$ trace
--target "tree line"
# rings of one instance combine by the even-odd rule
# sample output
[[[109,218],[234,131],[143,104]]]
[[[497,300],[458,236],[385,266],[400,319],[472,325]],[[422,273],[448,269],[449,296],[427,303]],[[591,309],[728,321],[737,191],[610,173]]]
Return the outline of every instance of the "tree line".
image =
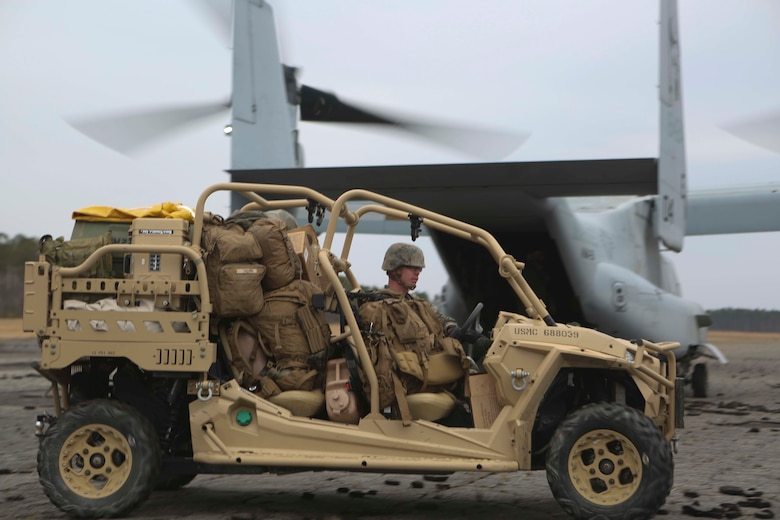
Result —
[[[741,331],[750,332],[780,332],[780,310],[747,309],[733,308],[722,308],[724,309],[708,310],[714,324],[710,328],[714,330]]]
[[[11,237],[4,233],[0,233],[0,318],[18,317],[22,315],[24,287],[24,262],[38,259],[38,238],[26,237],[22,235]],[[713,321],[712,330],[721,330],[764,332],[780,332],[780,310],[724,308],[708,311]],[[429,295],[417,293],[416,294],[429,300]]]
[[[18,317],[22,316],[24,286],[24,265],[26,261],[37,260],[38,256],[38,238],[34,238],[18,235],[11,237],[4,233],[0,233],[0,317]]]

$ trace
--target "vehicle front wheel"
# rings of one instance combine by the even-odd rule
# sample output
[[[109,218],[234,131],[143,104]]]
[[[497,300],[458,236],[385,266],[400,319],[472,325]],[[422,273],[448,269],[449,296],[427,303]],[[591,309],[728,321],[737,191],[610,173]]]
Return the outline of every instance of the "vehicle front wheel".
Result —
[[[639,519],[652,517],[665,502],[673,484],[673,460],[670,445],[652,420],[635,409],[616,403],[595,403],[583,407],[570,414],[557,429],[550,444],[546,462],[547,479],[553,494],[561,507],[574,518]]]
[[[71,516],[97,518],[123,515],[146,499],[154,486],[160,467],[160,451],[157,435],[149,421],[130,406],[116,401],[95,400],[85,402],[65,412],[47,431],[41,442],[38,455],[38,474],[45,493],[54,505]]]

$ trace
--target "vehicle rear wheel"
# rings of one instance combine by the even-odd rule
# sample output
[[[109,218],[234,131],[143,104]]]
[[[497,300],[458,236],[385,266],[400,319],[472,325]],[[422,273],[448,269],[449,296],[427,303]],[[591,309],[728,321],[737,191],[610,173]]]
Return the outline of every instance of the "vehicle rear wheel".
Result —
[[[149,421],[130,406],[116,401],[97,400],[85,402],[67,411],[47,431],[41,442],[38,454],[38,474],[45,493],[55,506],[72,516],[96,518],[118,516],[126,513],[146,499],[154,486],[160,467],[160,451],[157,435]]]
[[[551,441],[546,461],[547,479],[553,494],[561,507],[574,518],[602,518],[606,519],[631,518],[651,518],[664,503],[671,489],[673,480],[673,460],[669,444],[653,421],[635,409],[616,403],[595,403],[583,407],[570,414],[557,429]]]
[[[707,367],[705,363],[699,363],[695,365],[694,364],[691,379],[691,383],[694,397],[701,398],[707,397],[707,388],[708,384]]]

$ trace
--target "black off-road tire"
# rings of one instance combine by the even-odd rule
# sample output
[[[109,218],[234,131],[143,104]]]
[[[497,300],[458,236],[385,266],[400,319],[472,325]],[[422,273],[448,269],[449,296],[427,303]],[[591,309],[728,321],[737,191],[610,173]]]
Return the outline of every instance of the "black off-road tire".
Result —
[[[595,403],[583,407],[571,413],[560,425],[553,436],[546,461],[547,478],[552,492],[560,506],[573,518],[626,519],[637,520],[651,518],[665,502],[673,483],[673,460],[670,445],[652,420],[635,409],[616,403]]]
[[[707,398],[708,382],[707,364],[699,363],[693,366],[691,378],[691,384],[693,392],[693,396],[697,398]]]
[[[37,458],[39,479],[48,498],[62,511],[72,516],[91,518],[111,517],[124,515],[145,500],[151,492],[158,475],[160,464],[160,451],[158,437],[150,422],[133,408],[120,402],[107,400],[96,400],[85,402],[65,412],[46,433],[41,442]]]

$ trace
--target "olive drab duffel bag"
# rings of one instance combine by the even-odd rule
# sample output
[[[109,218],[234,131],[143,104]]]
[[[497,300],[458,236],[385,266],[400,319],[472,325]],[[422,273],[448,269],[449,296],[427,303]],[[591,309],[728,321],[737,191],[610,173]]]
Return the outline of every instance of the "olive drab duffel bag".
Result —
[[[66,267],[75,267],[79,265],[101,246],[113,244],[111,230],[97,237],[91,238],[80,238],[67,241],[62,237],[53,239],[51,235],[45,235],[39,241],[39,253],[51,264]],[[89,269],[88,278],[112,278],[112,258],[111,254],[105,254]]]

